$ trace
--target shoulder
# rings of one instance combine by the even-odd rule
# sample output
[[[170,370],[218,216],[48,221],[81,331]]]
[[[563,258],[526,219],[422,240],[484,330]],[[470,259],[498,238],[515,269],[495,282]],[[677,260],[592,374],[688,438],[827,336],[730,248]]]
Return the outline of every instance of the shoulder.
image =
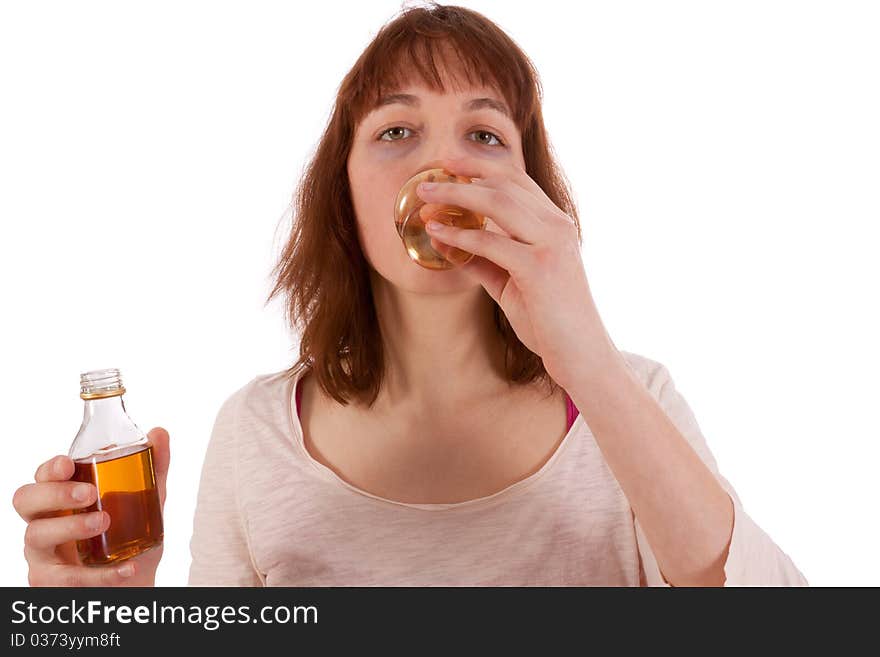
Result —
[[[218,418],[222,418],[227,422],[232,422],[244,417],[263,416],[277,412],[289,397],[293,385],[300,376],[301,372],[290,369],[275,372],[256,375],[246,383],[226,396],[220,407]]]
[[[636,353],[622,350],[617,350],[619,352],[630,369],[645,386],[655,397],[659,397],[661,391],[667,383],[671,382],[671,376],[667,367],[661,362]]]
[[[707,445],[698,421],[689,403],[678,389],[667,367],[659,361],[628,352],[621,352],[630,367],[636,374],[652,396],[710,469],[717,471],[715,460]]]

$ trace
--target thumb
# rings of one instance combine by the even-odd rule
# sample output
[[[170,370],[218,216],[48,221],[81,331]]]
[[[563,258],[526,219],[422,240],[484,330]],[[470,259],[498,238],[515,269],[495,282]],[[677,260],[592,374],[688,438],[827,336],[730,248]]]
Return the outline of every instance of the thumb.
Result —
[[[154,465],[161,506],[164,508],[166,493],[166,485],[167,475],[170,463],[170,449],[169,447],[170,437],[167,431],[161,427],[157,427],[150,430],[147,435],[150,442],[153,446]]]

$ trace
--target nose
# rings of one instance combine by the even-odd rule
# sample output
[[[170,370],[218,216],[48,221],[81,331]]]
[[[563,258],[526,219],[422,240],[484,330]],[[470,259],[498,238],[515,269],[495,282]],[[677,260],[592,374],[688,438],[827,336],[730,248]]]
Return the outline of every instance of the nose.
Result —
[[[418,172],[424,171],[424,170],[436,168],[444,169],[448,169],[454,159],[455,158],[449,157],[440,158],[431,160],[424,164],[415,171],[413,171],[413,175]]]

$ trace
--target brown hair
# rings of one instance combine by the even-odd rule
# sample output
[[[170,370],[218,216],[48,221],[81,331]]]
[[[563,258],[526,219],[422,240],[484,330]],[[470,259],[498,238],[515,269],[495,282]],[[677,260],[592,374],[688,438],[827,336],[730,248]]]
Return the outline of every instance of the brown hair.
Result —
[[[323,390],[343,405],[352,397],[372,404],[378,395],[385,368],[383,345],[370,285],[369,266],[360,248],[347,173],[347,163],[356,127],[383,94],[397,89],[416,74],[432,90],[446,92],[436,64],[451,45],[468,82],[498,88],[505,98],[522,137],[522,149],[527,172],[558,207],[577,222],[579,243],[582,236],[576,208],[565,176],[555,162],[543,122],[541,107],[542,91],[538,75],[530,60],[509,36],[483,15],[463,7],[432,4],[407,8],[380,30],[342,81],[328,125],[298,185],[293,202],[294,221],[288,240],[272,273],[275,284],[265,303],[284,292],[287,323],[301,330],[300,357],[286,372],[293,377],[301,367],[310,367]],[[505,368],[509,382],[526,383],[538,380],[548,383],[552,393],[557,385],[544,368],[541,358],[520,342],[500,307],[495,303],[495,324],[506,345]]]

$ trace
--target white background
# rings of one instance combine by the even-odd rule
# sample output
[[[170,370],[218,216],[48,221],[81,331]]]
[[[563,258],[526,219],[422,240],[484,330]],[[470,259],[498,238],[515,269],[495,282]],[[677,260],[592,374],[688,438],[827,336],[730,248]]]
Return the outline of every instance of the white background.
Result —
[[[496,21],[530,55],[543,79],[545,123],[576,196],[584,228],[584,262],[602,317],[617,346],[665,363],[694,412],[723,473],[737,488],[746,510],[794,561],[812,585],[879,585],[878,466],[878,220],[880,216],[880,51],[878,5],[872,2],[511,2],[503,0],[463,3]],[[0,261],[2,315],[0,349],[3,434],[0,585],[26,585],[22,521],[11,507],[12,494],[46,458],[66,451],[80,424],[79,372],[117,366],[124,376],[128,412],[144,431],[161,424],[171,433],[172,461],[166,508],[166,549],[157,584],[185,585],[189,566],[189,541],[202,458],[216,413],[224,399],[256,375],[288,368],[298,350],[277,302],[264,307],[271,267],[289,228],[288,202],[328,118],[339,82],[380,27],[400,9],[400,2],[153,2],[3,2],[0,6]]]

